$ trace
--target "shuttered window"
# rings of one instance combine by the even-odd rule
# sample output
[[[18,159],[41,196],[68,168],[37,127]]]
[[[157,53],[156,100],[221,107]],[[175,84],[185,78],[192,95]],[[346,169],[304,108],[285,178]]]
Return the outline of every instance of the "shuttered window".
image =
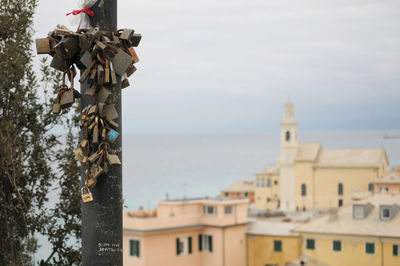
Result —
[[[212,252],[213,248],[213,243],[212,236],[210,235],[206,235],[200,234],[198,240],[199,238],[199,251],[207,251]]]
[[[131,238],[130,243],[130,256],[133,256],[140,257],[140,244],[139,240],[132,240]]]
[[[365,250],[367,254],[374,254],[375,252],[375,245],[376,244],[372,243],[367,242],[366,245]]]
[[[178,256],[182,255],[191,254],[192,252],[192,237],[183,237],[179,238],[176,238],[176,253]]]

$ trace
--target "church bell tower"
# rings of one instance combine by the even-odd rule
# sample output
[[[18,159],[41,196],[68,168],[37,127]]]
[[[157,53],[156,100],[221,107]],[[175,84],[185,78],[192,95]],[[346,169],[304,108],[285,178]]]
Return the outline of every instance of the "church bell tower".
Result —
[[[294,114],[294,105],[289,101],[285,104],[284,111],[284,118],[282,123],[280,124],[281,128],[281,147],[279,163],[280,167],[280,209],[283,211],[291,211],[295,210],[295,180],[294,161],[298,151],[299,146],[298,139],[298,124],[295,119]]]
[[[294,104],[289,101],[285,104],[284,111],[284,121],[280,124],[281,128],[281,141],[280,164],[292,164],[297,153],[298,147],[299,146],[298,139],[298,124],[294,117]]]

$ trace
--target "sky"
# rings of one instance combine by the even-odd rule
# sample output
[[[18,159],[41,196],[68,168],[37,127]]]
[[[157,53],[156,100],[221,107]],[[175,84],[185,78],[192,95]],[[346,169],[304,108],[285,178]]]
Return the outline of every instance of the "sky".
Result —
[[[296,106],[295,114],[302,130],[393,130],[400,129],[399,101],[400,97],[400,1],[390,0],[227,0],[144,0],[140,1],[118,0],[118,28],[131,28],[144,37],[136,51],[140,59],[136,66],[138,70],[130,78],[131,87],[123,90],[123,133],[239,133],[277,131],[283,116],[283,105],[289,98]],[[79,8],[77,1],[40,0],[34,20],[35,38],[45,37],[58,24],[63,24],[72,30],[77,30],[65,14]]]

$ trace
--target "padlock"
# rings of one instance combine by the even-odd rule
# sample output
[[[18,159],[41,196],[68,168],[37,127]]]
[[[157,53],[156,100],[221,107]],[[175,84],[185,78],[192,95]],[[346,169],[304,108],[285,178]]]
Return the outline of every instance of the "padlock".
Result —
[[[35,40],[36,44],[37,55],[38,54],[50,54],[51,52],[50,39],[48,38],[39,38]]]
[[[93,201],[93,197],[92,194],[87,186],[86,186],[81,189],[81,194],[83,202],[85,203]]]
[[[97,67],[97,83],[100,87],[101,86],[104,84],[105,76],[104,68],[103,68],[102,64],[99,63]]]
[[[88,157],[88,160],[92,163],[96,162],[97,160],[100,156],[101,155],[97,152],[96,152],[92,154]]]
[[[92,144],[97,144],[99,141],[99,129],[97,124],[96,124],[93,129],[92,140]]]
[[[132,57],[121,49],[120,50],[119,48],[117,53],[112,60],[112,64],[115,72],[117,75],[121,76],[126,73],[127,70],[133,61]]]
[[[127,77],[129,77],[137,70],[135,66],[132,64],[131,64],[128,69],[126,75],[127,73]]]
[[[116,130],[112,129],[110,129],[107,135],[109,140],[109,141],[113,142],[116,141],[119,135],[119,134]]]
[[[54,114],[59,114],[61,110],[61,105],[59,103],[55,103],[53,106],[52,111]]]
[[[52,59],[50,66],[55,69],[63,72],[67,70],[68,65],[67,61],[66,61],[58,56],[59,55],[55,54]]]
[[[134,34],[134,30],[130,29],[124,29],[120,35],[119,38],[123,40],[127,40],[132,36],[130,35]]]
[[[111,72],[110,70],[111,74],[110,72],[111,80],[111,84],[115,86],[117,84],[117,80],[115,72],[113,68],[112,62],[110,62],[110,68]]]
[[[107,155],[107,161],[108,161],[110,165],[121,165],[121,162],[118,156],[115,154],[108,152]]]
[[[89,168],[89,175],[90,177],[95,179],[103,173],[103,168],[99,165],[93,164],[95,165],[91,165],[93,166]]]
[[[77,67],[81,70],[84,70],[90,66],[91,55],[88,51],[84,50],[82,55],[81,55],[79,60],[76,63]]]
[[[126,78],[121,82],[121,89],[122,89],[126,88],[130,86],[129,80]]]
[[[134,46],[132,47],[136,47],[138,46],[140,42],[142,37],[141,34],[135,34],[131,35],[127,42],[128,46],[130,47]]]
[[[118,118],[119,116],[117,110],[115,108],[114,104],[109,104],[104,107],[103,110],[105,117],[108,121],[111,121]]]
[[[94,96],[96,92],[96,85],[95,85],[91,87],[86,90],[84,94],[87,96]]]
[[[91,105],[88,110],[88,115],[92,115],[96,114],[98,109],[97,110],[98,106],[95,104],[93,105]]]
[[[133,47],[130,47],[128,50],[132,58],[134,63],[140,62],[139,61],[139,59]]]
[[[113,41],[114,45],[118,48],[120,48],[122,45],[119,38],[117,36],[113,35]]]
[[[105,84],[109,84],[110,82],[110,72],[109,61],[107,58],[105,68],[105,73],[104,82]]]
[[[71,59],[75,57],[79,52],[80,51],[79,42],[78,36],[72,35],[67,35],[62,42],[62,45],[64,49],[65,53],[65,58],[67,59]]]
[[[87,160],[89,158],[85,156],[84,153],[80,147],[79,150],[78,148],[75,152],[75,155],[78,161],[82,163],[85,163]]]
[[[112,94],[111,91],[110,91],[104,87],[102,87],[97,95],[96,100],[99,102],[105,103],[110,95]]]
[[[98,105],[98,114],[100,117],[104,117],[104,108],[105,104],[101,102],[100,102],[96,105]]]

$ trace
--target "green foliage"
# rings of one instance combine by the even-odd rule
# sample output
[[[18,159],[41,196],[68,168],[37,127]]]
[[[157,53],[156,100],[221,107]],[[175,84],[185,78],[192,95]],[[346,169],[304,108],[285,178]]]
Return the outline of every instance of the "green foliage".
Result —
[[[54,97],[54,89],[59,79],[59,74],[49,69],[44,60],[42,68],[44,88],[39,90],[37,79],[32,66],[32,20],[37,0],[2,0],[0,7],[0,197],[0,265],[33,265],[32,256],[37,250],[38,244],[34,236],[39,233],[47,237],[53,248],[52,252],[46,260],[42,261],[40,265],[80,265],[80,209],[79,188],[80,168],[77,164],[73,153],[78,141],[78,133],[75,129],[79,118],[76,109],[62,117],[54,116],[51,112],[51,102],[50,98]],[[60,141],[54,133],[57,126],[64,125],[68,135]],[[49,203],[49,194],[55,185],[59,198],[52,207]],[[47,90],[47,85],[52,85],[51,91]]]

